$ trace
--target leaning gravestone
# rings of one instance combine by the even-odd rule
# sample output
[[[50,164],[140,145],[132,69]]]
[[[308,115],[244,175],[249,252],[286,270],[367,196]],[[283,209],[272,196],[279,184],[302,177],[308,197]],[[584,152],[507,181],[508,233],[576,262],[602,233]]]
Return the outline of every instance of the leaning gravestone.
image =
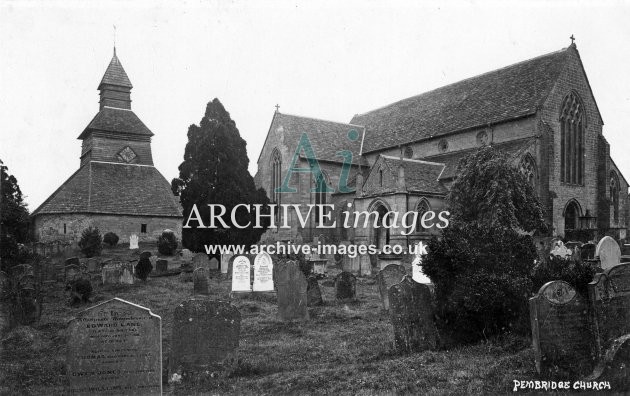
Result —
[[[261,292],[274,291],[273,270],[273,263],[269,253],[263,252],[257,255],[254,260],[254,273],[253,292]]]
[[[307,282],[307,306],[313,306],[322,305],[323,301],[317,277],[312,275],[308,277]]]
[[[276,267],[275,275],[277,290],[278,311],[279,315],[282,320],[309,320],[309,315],[307,305],[308,301],[307,296],[307,281],[303,273],[295,261],[277,262]]]
[[[590,329],[587,303],[583,297],[579,295],[573,287],[564,281],[551,281],[542,286],[537,295],[529,300],[532,335],[537,371],[542,375],[579,376],[589,373],[592,368],[594,352],[593,348],[594,338]]]
[[[69,393],[87,395],[161,395],[162,383],[161,318],[153,313],[149,309],[117,298],[115,298],[81,312],[69,323],[66,362],[67,368],[66,373],[69,384]]]
[[[131,285],[134,284],[134,278],[132,268],[130,265],[123,265],[121,271],[121,273],[119,283],[122,284],[127,284]]]
[[[168,270],[168,261],[164,259],[158,259],[156,262],[156,271],[161,273],[163,272],[167,272]]]
[[[605,270],[614,267],[620,263],[621,252],[620,248],[618,244],[611,236],[606,236],[601,239],[597,245],[596,249],[595,256],[599,258],[601,264],[601,268]]]
[[[251,292],[251,281],[250,277],[251,267],[250,261],[247,257],[243,256],[239,256],[234,259],[232,267],[232,292]]]
[[[201,267],[194,270],[193,275],[193,293],[201,295],[209,295],[209,291],[208,278],[207,270]]]
[[[407,275],[398,283],[389,288],[390,319],[394,330],[394,347],[400,352],[413,352],[427,350],[435,350],[438,345],[438,333],[433,320],[432,297],[429,285],[414,282],[412,278]]]
[[[386,266],[383,270],[379,271],[377,278],[377,282],[379,291],[381,298],[382,303],[385,310],[389,310],[389,289],[392,285],[400,283],[403,278],[406,274],[405,268],[401,265],[391,264]]]
[[[202,268],[203,268],[209,271],[210,269],[210,261],[205,253],[196,253],[192,259],[193,263],[193,269]]]
[[[352,274],[348,272],[341,272],[335,279],[336,299],[340,301],[352,301],[356,300],[356,277]]]
[[[171,354],[169,359],[168,376],[169,382],[177,382],[183,378],[192,381],[200,374],[214,376],[215,372],[233,368],[237,363],[241,316],[237,308],[226,302],[194,297],[183,302],[175,308],[171,342]]]
[[[139,239],[137,235],[136,234],[132,234],[129,239],[129,246],[130,250],[137,249],[139,249],[139,244],[138,246]]]

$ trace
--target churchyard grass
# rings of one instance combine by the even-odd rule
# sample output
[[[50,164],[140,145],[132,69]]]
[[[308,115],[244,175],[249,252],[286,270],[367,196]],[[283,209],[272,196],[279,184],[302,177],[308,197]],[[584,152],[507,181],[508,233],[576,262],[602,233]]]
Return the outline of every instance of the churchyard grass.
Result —
[[[164,386],[164,395],[200,394],[316,394],[320,393],[349,394],[409,393],[418,394],[482,394],[511,393],[514,379],[526,380],[535,378],[534,357],[529,339],[509,335],[483,343],[446,350],[400,355],[395,352],[392,345],[393,335],[388,313],[383,312],[375,277],[359,277],[357,281],[357,302],[335,303],[335,290],[332,281],[319,281],[325,305],[309,307],[310,318],[308,322],[283,322],[278,319],[276,302],[266,296],[233,299],[232,303],[239,309],[242,317],[238,365],[229,372],[206,378],[202,382]],[[88,306],[116,297],[150,308],[152,312],[162,317],[163,364],[165,371],[169,354],[174,309],[182,301],[192,296],[193,282],[181,282],[178,276],[152,278],[130,285],[101,285],[95,282],[91,304],[71,307],[66,305],[66,298],[61,283],[44,285],[44,310],[41,320],[31,328],[22,328],[3,340],[0,358],[0,394],[63,394],[67,383],[65,375],[66,332],[68,320]],[[210,298],[228,299],[231,283],[223,277],[209,280]],[[102,251],[105,256],[123,256],[127,253],[121,247]],[[333,279],[334,271],[328,279]]]

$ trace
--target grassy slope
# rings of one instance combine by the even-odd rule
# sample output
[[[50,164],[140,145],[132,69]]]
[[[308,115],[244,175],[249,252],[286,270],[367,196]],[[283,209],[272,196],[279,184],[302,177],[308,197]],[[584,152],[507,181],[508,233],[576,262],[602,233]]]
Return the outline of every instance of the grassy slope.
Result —
[[[242,316],[239,358],[239,365],[234,371],[199,384],[164,386],[165,394],[214,394],[359,393],[470,394],[511,393],[512,379],[530,379],[534,378],[533,353],[526,340],[511,338],[444,351],[419,353],[403,356],[394,353],[391,346],[392,329],[387,313],[382,311],[376,285],[370,278],[360,278],[357,287],[359,302],[351,304],[337,304],[334,300],[334,289],[320,284],[326,305],[310,308],[311,320],[306,323],[283,323],[276,318],[276,303],[259,299],[233,299]],[[34,341],[26,343],[5,340],[0,362],[0,391],[4,394],[62,394],[65,382],[65,328],[68,320],[85,307],[67,307],[61,283],[46,287],[44,315],[33,331]],[[146,284],[139,282],[132,286],[95,286],[94,304],[116,296],[147,307],[163,318],[163,339],[164,367],[170,350],[173,310],[178,303],[192,295],[192,282],[182,283],[178,277],[151,278]],[[230,285],[228,280],[213,279],[210,283],[212,298],[227,299]],[[118,249],[105,255],[119,255],[127,253]]]

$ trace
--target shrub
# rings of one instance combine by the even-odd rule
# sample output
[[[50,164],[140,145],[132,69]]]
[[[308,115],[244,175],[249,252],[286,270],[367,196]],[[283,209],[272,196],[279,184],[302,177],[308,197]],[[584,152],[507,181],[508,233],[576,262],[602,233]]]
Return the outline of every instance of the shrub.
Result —
[[[557,256],[550,256],[547,259],[536,264],[532,270],[532,281],[533,293],[537,293],[541,286],[550,281],[559,280],[563,280],[570,284],[583,296],[588,296],[587,284],[593,280],[593,276],[598,272],[598,268],[585,261],[575,259],[570,257],[565,259]]]
[[[157,244],[159,254],[170,256],[174,254],[177,249],[178,245],[178,241],[176,236],[173,231],[168,230],[164,230],[161,235],[158,239]]]
[[[145,282],[153,268],[152,264],[149,258],[147,257],[141,257],[141,258],[136,266],[136,267],[135,271],[138,278],[144,281]]]
[[[102,241],[112,247],[118,244],[119,238],[116,234],[112,232],[109,232],[105,234]]]
[[[93,289],[89,280],[81,278],[70,282],[66,286],[66,290],[70,291],[70,304],[76,304],[88,302],[93,290]]]
[[[85,254],[87,258],[93,257],[99,255],[102,250],[102,245],[103,239],[99,230],[95,227],[90,227],[81,232],[83,233],[79,242],[79,246],[83,254]]]

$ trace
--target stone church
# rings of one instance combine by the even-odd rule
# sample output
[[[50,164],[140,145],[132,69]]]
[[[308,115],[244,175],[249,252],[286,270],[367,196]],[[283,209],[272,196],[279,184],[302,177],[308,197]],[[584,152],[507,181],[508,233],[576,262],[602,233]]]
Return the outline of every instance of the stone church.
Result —
[[[493,145],[507,153],[538,193],[554,235],[574,239],[595,239],[608,235],[625,240],[630,221],[628,183],[610,156],[609,144],[603,133],[603,121],[576,46],[573,42],[569,47],[455,83],[354,116],[347,124],[275,112],[262,150],[258,159],[257,185],[266,189],[272,202],[286,204],[333,203],[337,227],[329,229],[315,228],[315,212],[305,228],[299,227],[294,214],[288,213],[291,229],[268,230],[265,240],[300,241],[324,240],[369,245],[399,244],[404,246],[430,237],[438,230],[419,227],[409,235],[403,235],[402,230],[365,227],[350,229],[340,227],[343,211],[408,212],[440,211],[444,208],[446,194],[458,174],[457,161],[482,145]],[[304,132],[308,137],[323,173],[322,180],[314,180],[311,173],[292,173],[292,184],[298,191],[294,193],[274,193],[275,189],[280,186]],[[347,193],[336,191],[344,159],[341,151],[352,152],[350,184],[356,191]],[[322,183],[334,188],[334,192],[313,192],[311,188]],[[300,152],[298,167],[309,167],[304,152]]]
[[[98,87],[100,94],[99,111],[77,138],[82,141],[79,169],[72,175],[32,213],[34,236],[38,241],[65,240],[77,240],[88,226],[97,226],[103,235],[110,231],[116,233],[122,242],[128,242],[130,235],[135,234],[142,240],[156,240],[164,229],[171,229],[181,238],[182,213],[178,198],[173,195],[170,184],[154,166],[152,157],[151,142],[152,133],[131,109],[131,93],[132,85],[114,49],[114,54]]]

